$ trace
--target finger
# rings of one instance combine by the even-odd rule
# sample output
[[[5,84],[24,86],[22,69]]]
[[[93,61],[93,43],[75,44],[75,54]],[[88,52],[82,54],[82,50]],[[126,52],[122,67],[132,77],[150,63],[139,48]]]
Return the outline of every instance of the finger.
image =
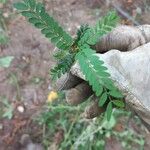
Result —
[[[134,27],[122,25],[123,26],[120,26],[116,27],[113,31],[106,35],[101,38],[100,39],[98,43],[96,44],[94,48],[95,48],[97,52],[103,53],[113,49],[116,49],[122,51],[127,51],[132,50],[138,47],[139,46],[149,42],[150,40],[150,25],[145,25],[137,27]]]
[[[83,102],[87,99],[88,99],[88,97],[92,95],[93,92],[91,87],[89,86],[87,82],[83,81],[85,82],[82,82],[82,83],[78,85],[74,88],[71,89],[66,92],[66,100],[69,104],[74,105],[75,105],[79,104]]]
[[[55,87],[55,89],[60,90],[67,90],[74,87],[83,81],[83,80],[74,75],[71,74],[71,73],[67,73],[65,74],[59,78],[56,82]]]
[[[84,114],[83,112],[83,117],[87,118],[88,119],[92,119],[98,116],[102,113],[104,112],[104,108],[98,106],[98,102],[99,101],[95,100],[91,102],[93,103],[92,104],[86,108]]]

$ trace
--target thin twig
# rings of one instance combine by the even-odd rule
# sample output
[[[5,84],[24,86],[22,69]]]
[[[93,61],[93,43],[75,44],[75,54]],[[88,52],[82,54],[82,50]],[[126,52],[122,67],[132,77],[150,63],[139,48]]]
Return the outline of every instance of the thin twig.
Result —
[[[126,18],[134,23],[134,25],[140,25],[140,23],[135,20],[132,16],[131,17],[129,13],[128,13],[120,7],[117,5],[112,3],[112,6],[122,15]]]

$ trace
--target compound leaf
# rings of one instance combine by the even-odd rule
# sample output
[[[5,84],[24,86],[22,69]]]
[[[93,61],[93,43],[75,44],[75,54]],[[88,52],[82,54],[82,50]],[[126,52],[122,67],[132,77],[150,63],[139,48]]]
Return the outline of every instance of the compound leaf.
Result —
[[[98,21],[94,27],[90,27],[87,25],[79,27],[81,28],[77,32],[77,36],[74,41],[71,36],[66,32],[63,29],[54,18],[49,15],[45,10],[43,3],[38,3],[34,0],[23,0],[23,3],[14,3],[14,7],[20,11],[22,15],[26,17],[30,23],[41,30],[41,33],[51,40],[59,50],[54,57],[57,59],[58,63],[51,71],[52,79],[56,80],[58,78],[63,74],[69,71],[75,60],[79,62],[81,70],[85,76],[85,78],[89,83],[91,85],[94,92],[97,97],[100,97],[99,106],[103,106],[107,101],[108,97],[122,98],[122,95],[117,89],[110,78],[110,74],[107,72],[107,68],[104,65],[104,61],[100,60],[98,56],[96,56],[96,52],[90,48],[90,46],[96,44],[101,37],[111,31],[116,25],[118,21],[118,17],[114,11],[109,13],[99,21]],[[123,107],[122,101],[110,101],[107,106],[106,112],[107,114],[107,120],[111,120],[110,119],[112,111],[112,104],[119,107]]]
[[[80,66],[81,70],[85,76],[86,79],[92,87],[93,91],[95,92],[96,96],[100,96],[101,95],[103,91],[103,87],[106,88],[104,83],[106,80],[103,81],[103,79],[111,80],[109,79],[109,75],[110,76],[108,72],[106,72],[106,68],[102,65],[104,63],[97,57],[95,57],[95,51],[91,49],[88,45],[84,45],[86,46],[80,47],[81,49],[76,55],[75,59],[78,61]],[[92,56],[93,58],[94,56],[94,58],[97,62],[99,67],[95,67],[95,63],[92,62],[95,62],[90,60],[93,60]]]
[[[95,45],[98,41],[100,38],[101,37],[109,32],[117,25],[119,18],[116,13],[115,11],[111,11],[113,12],[109,12],[106,16],[99,20],[95,26],[87,30],[87,31],[84,35],[79,42],[79,45],[89,44],[90,45]]]
[[[55,44],[59,49],[65,50],[69,49],[72,45],[73,44],[73,40],[71,36],[66,32],[65,32],[59,24],[55,21],[53,17],[49,16],[49,15],[45,10],[45,8],[43,4],[41,3],[36,3],[35,0],[24,0],[24,3],[16,3],[15,2],[14,7],[22,12],[20,13],[27,18],[28,18],[29,22],[33,24],[36,27],[40,29],[41,29],[41,31],[46,37],[51,39],[51,42]],[[61,39],[61,43],[63,44],[60,44],[60,39]],[[57,44],[58,42],[59,44]]]
[[[60,60],[60,61],[52,70],[51,68],[51,73],[50,73],[52,77],[52,80],[56,80],[56,79],[60,78],[61,75],[67,72],[69,72],[70,69],[74,61],[74,57],[73,59],[74,56],[69,54],[70,53],[66,54],[62,60]]]

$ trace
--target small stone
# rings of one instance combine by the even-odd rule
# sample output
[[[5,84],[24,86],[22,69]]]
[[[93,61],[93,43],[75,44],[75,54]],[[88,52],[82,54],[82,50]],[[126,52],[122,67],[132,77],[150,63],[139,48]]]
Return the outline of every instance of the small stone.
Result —
[[[68,28],[68,31],[71,31],[71,28]]]
[[[23,106],[18,106],[17,109],[20,113],[23,113],[25,109],[24,108]]]
[[[3,16],[6,18],[10,17],[9,16],[9,14],[7,13],[3,13]]]

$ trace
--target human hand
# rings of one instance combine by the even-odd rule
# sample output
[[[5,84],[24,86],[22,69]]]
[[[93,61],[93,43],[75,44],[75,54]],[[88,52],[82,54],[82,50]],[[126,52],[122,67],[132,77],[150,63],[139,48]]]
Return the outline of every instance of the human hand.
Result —
[[[116,86],[120,89],[125,97],[126,103],[131,106],[131,107],[145,122],[150,123],[150,114],[149,116],[150,108],[150,101],[149,103],[150,95],[149,89],[150,84],[149,71],[150,66],[149,62],[150,56],[150,49],[149,51],[150,45],[150,29],[150,25],[145,25],[137,27],[124,26],[120,26],[115,29],[110,33],[102,38],[95,47],[96,51],[100,53],[105,53],[103,54],[97,54],[98,57],[103,60],[105,65],[108,69],[108,70],[111,75],[111,79],[115,82]],[[88,98],[93,93],[91,88],[85,80],[84,82],[84,77],[77,63],[72,67],[70,74],[65,74],[57,83],[61,89],[67,89],[66,96],[67,102],[70,104],[76,105],[82,102]],[[102,112],[103,112],[104,108],[99,108],[97,100],[93,100],[91,105],[85,110],[84,114],[86,118],[93,118],[97,116]]]

